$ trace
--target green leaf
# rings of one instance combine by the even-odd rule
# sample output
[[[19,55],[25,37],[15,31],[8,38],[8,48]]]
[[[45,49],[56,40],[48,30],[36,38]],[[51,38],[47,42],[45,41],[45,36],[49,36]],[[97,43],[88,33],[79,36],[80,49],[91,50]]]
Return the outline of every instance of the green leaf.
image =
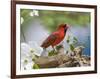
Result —
[[[36,64],[34,64],[33,67],[33,69],[40,69],[40,67]]]
[[[48,55],[49,56],[53,56],[59,54],[53,50],[49,52]]]
[[[28,63],[28,60],[26,59],[25,58],[24,63]]]
[[[73,44],[70,44],[70,50],[73,51],[74,49],[74,48]]]
[[[75,37],[73,37],[74,42],[75,41],[77,41],[79,40]]]
[[[56,46],[56,50],[60,50],[58,49],[63,48],[63,45],[58,45],[60,46]]]
[[[70,41],[70,36],[68,36],[66,41],[67,41],[68,44]]]
[[[78,41],[79,40],[75,37],[73,37],[73,44],[76,44]]]
[[[67,39],[67,43],[69,43],[71,41]]]

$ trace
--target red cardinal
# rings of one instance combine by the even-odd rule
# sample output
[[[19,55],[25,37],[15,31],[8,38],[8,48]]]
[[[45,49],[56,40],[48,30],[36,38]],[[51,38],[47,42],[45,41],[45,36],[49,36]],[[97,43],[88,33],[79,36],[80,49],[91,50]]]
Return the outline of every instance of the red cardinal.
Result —
[[[45,48],[44,49],[50,46],[52,46],[54,49],[54,45],[55,46],[61,42],[64,38],[66,34],[67,29],[68,31],[69,26],[66,24],[61,24],[61,26],[60,24],[57,30],[58,31],[53,32],[52,34],[48,36],[46,40],[42,43],[41,47]]]

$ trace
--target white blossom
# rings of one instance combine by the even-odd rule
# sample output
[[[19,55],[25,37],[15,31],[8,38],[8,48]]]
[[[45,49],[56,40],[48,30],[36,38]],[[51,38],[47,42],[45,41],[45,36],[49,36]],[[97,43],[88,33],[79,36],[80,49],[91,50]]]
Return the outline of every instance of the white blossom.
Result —
[[[21,24],[23,24],[24,20],[24,19],[25,18],[21,17]]]
[[[27,70],[28,69],[29,70],[30,68],[31,70],[34,64],[33,58],[34,59],[37,57],[35,56],[40,56],[43,51],[43,49],[39,46],[38,46],[36,42],[29,42],[28,44],[26,43],[21,43],[21,69],[23,70]]]
[[[34,11],[30,12],[30,16],[39,16],[39,14],[38,10],[32,10]]]

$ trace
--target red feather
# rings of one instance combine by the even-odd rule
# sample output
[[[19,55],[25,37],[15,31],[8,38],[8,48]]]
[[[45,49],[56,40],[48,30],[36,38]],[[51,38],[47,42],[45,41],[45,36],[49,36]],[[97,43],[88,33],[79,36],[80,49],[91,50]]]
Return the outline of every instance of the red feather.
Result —
[[[55,46],[61,42],[64,38],[67,30],[68,29],[68,25],[64,24],[62,24],[58,27],[57,31],[53,32],[52,34],[48,36],[46,40],[42,43],[41,47],[46,48],[50,46],[54,47]]]

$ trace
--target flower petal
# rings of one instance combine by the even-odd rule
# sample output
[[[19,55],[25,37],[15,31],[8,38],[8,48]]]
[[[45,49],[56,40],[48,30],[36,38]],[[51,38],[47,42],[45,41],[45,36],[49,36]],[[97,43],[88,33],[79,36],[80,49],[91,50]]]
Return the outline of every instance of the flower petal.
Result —
[[[41,47],[37,47],[36,50],[35,54],[38,56],[42,56],[41,55],[43,51],[43,48]]]
[[[31,16],[34,16],[34,13],[32,12],[31,11],[29,15]]]
[[[43,51],[43,48],[39,46],[36,42],[29,42],[29,45],[32,46],[30,47],[34,49],[34,54],[38,56],[42,56],[41,55]]]
[[[26,70],[32,70],[33,68],[34,62],[31,62],[29,63],[25,66]]]
[[[30,48],[30,46],[29,45],[25,43],[21,43],[21,57],[26,56],[28,56]]]
[[[23,24],[24,20],[24,19],[25,18],[21,17],[21,24]]]
[[[38,10],[33,10],[33,12],[35,16],[39,16],[39,14]]]

